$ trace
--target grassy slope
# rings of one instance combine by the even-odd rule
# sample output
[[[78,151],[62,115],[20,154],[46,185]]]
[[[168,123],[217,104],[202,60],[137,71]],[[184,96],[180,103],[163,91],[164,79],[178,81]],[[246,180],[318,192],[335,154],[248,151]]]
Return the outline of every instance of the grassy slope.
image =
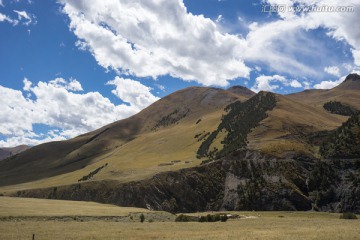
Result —
[[[295,101],[286,96],[277,95],[277,106],[272,111],[268,112],[268,118],[264,119],[257,128],[256,128],[248,135],[249,144],[249,148],[264,151],[264,152],[278,156],[284,156],[288,153],[296,151],[312,155],[317,154],[317,149],[307,143],[305,139],[306,135],[313,132],[328,130],[332,130],[340,126],[342,122],[346,121],[347,117],[331,114],[322,109]]]
[[[71,184],[107,163],[109,165],[95,175],[93,180],[110,179],[115,179],[122,182],[143,179],[151,176],[159,172],[175,170],[194,166],[202,162],[194,158],[200,143],[193,137],[199,133],[213,131],[218,125],[225,106],[236,99],[244,100],[252,95],[240,96],[228,91],[211,88],[194,87],[181,90],[162,99],[133,117],[109,125],[95,131],[64,142],[56,142],[42,145],[33,148],[19,155],[20,157],[9,163],[0,162],[0,192],[6,192],[27,189]],[[250,148],[277,155],[285,155],[289,152],[297,151],[312,155],[316,155],[318,149],[308,145],[304,138],[304,134],[326,130],[333,130],[348,118],[326,112],[322,107],[323,103],[332,100],[337,100],[355,107],[360,107],[360,92],[348,90],[343,87],[330,90],[313,90],[286,96],[278,96],[278,103],[276,108],[268,113],[269,117],[260,123],[260,126],[253,130],[248,138]],[[190,113],[176,124],[159,128],[155,130],[151,130],[161,118],[171,113],[176,109],[191,109]],[[211,147],[222,147],[221,141],[227,133],[221,132]],[[174,160],[181,160],[181,162],[168,166],[158,166],[163,163],[169,163]],[[201,123],[195,123],[201,118]]]
[[[151,176],[159,172],[175,170],[195,166],[202,162],[195,158],[195,154],[200,144],[193,136],[204,131],[212,131],[219,123],[224,107],[234,100],[245,98],[223,90],[217,89],[196,87],[182,90],[163,99],[143,111],[129,120],[121,121],[102,128],[96,132],[87,134],[61,144],[77,145],[70,141],[81,142],[78,147],[65,157],[75,159],[79,156],[95,152],[102,146],[107,146],[98,156],[94,155],[79,168],[71,169],[66,168],[66,173],[55,175],[42,179],[0,187],[0,191],[15,191],[23,189],[36,188],[71,184],[76,182],[84,176],[107,163],[107,166],[94,176],[93,180],[110,179],[115,179],[122,182],[143,179]],[[188,109],[192,109],[185,118],[180,119],[178,123],[153,130],[153,126],[163,117],[177,109]],[[29,169],[35,166],[43,166],[37,171],[49,171],[49,175],[53,174],[52,170],[58,166],[53,163],[48,170],[42,165],[44,161],[35,161],[36,155],[32,155],[32,160],[28,163],[24,163]],[[14,174],[15,178],[4,176],[8,182],[19,177],[22,181],[24,168],[19,168],[9,165],[14,168],[9,172]],[[49,153],[44,156],[50,156],[49,161],[58,164],[63,160],[56,158],[60,153],[53,154]],[[88,144],[83,144],[90,138],[107,128],[110,128]],[[162,163],[169,163],[174,160],[182,161],[170,166],[158,166]],[[130,122],[135,122],[139,129],[132,129]],[[125,139],[130,136],[129,142]],[[45,145],[40,148],[50,147]],[[195,123],[200,119],[199,124]]]
[[[41,199],[0,197],[0,216],[3,217],[14,216],[12,217],[21,216],[125,216],[130,213],[141,212],[150,212],[146,209],[136,208],[120,207],[112,205],[95,203],[93,202],[66,201],[60,200],[47,200]]]
[[[360,109],[360,91],[356,89],[352,89],[341,85],[333,89],[327,90],[306,90],[302,92],[293,94],[287,95],[287,97],[307,105],[323,110],[323,106],[326,102],[333,101],[338,101],[346,104],[356,108],[356,109]]]

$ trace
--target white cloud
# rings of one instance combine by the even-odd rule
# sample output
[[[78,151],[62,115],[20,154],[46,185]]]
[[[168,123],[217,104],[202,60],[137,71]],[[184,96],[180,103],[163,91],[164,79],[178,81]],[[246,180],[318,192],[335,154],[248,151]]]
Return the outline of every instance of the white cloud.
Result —
[[[6,140],[0,140],[0,146],[14,146],[22,144],[28,144],[32,145],[55,140],[64,140],[98,128],[113,122],[130,116],[136,113],[157,99],[157,98],[149,93],[150,89],[133,80],[116,78],[112,81],[116,88],[119,97],[123,97],[123,101],[130,103],[127,104],[114,105],[109,99],[96,92],[78,93],[73,91],[81,91],[82,88],[80,83],[73,79],[69,81],[59,78],[53,80],[48,82],[39,82],[35,85],[25,77],[23,89],[33,95],[32,99],[25,97],[23,92],[16,90],[4,87],[0,85],[0,108],[2,109],[0,117],[0,135],[6,136]],[[50,127],[50,132],[37,135],[33,128],[34,124],[43,124]]]
[[[314,4],[317,6],[349,6],[353,7],[353,11],[343,12],[339,11],[335,12],[317,12],[313,11],[297,13],[288,11],[280,12],[279,15],[281,19],[274,22],[263,24],[265,25],[258,29],[263,31],[257,34],[250,32],[250,36],[256,34],[258,38],[265,37],[266,40],[260,42],[259,49],[264,48],[265,43],[269,43],[266,55],[270,53],[270,57],[266,58],[274,58],[276,61],[277,45],[272,44],[279,39],[281,43],[285,34],[291,35],[302,30],[307,31],[322,28],[326,30],[328,36],[338,41],[342,41],[350,45],[354,50],[352,51],[356,64],[358,58],[358,54],[360,43],[360,21],[357,20],[360,13],[360,2],[356,0],[341,1],[337,0],[317,0],[313,1],[303,0],[267,0],[266,2],[274,5],[277,4],[285,4],[287,8],[291,6],[314,6]],[[315,51],[316,49],[301,42],[301,39],[295,37],[294,41],[286,39],[293,46],[299,47],[299,49],[312,52],[315,54],[318,52],[322,52],[321,50]],[[291,61],[294,55],[288,55]],[[283,55],[284,51],[279,53]],[[294,61],[289,64],[293,65]],[[320,45],[316,44],[315,47]]]
[[[160,84],[155,84],[156,87],[162,91],[165,91],[166,87]]]
[[[55,87],[59,88],[63,88],[70,91],[83,91],[81,84],[75,79],[70,79],[70,82],[67,82],[65,79],[61,78],[56,78],[56,79],[49,81],[49,84],[54,86]]]
[[[7,18],[7,16],[1,13],[0,14],[0,22],[2,22],[6,20]]]
[[[304,85],[304,89],[310,89],[311,87],[311,82],[309,81],[303,81],[302,84]]]
[[[17,25],[18,21],[16,20],[11,19],[10,17],[1,13],[0,14],[0,22],[5,22],[5,21],[14,25]]]
[[[119,72],[131,74],[140,77],[156,77],[168,74],[188,81],[193,80],[205,85],[216,85],[223,86],[227,85],[229,80],[241,77],[248,77],[250,69],[243,62],[242,53],[245,49],[245,41],[237,36],[221,33],[218,29],[215,22],[201,15],[194,15],[189,13],[181,0],[156,0],[140,1],[110,0],[106,1],[98,0],[91,1],[79,0],[62,0],[63,10],[70,18],[70,27],[80,40],[77,45],[82,49],[89,49],[101,67],[119,70]]]
[[[12,10],[17,15],[17,19],[15,18],[10,17],[1,13],[0,14],[0,22],[2,22],[6,21],[14,26],[16,26],[20,23],[27,26],[31,24],[33,24],[33,25],[37,23],[36,18],[37,17],[33,14],[28,13],[25,11]]]
[[[4,7],[3,0],[0,0],[0,6]]]
[[[345,80],[346,76],[341,77],[340,79],[333,81],[327,80],[329,81],[323,81],[319,83],[314,85],[314,88],[317,89],[329,89],[333,88],[337,86],[343,82]]]
[[[299,81],[295,80],[292,80],[289,85],[294,88],[301,88],[302,86],[302,85]]]
[[[109,85],[113,85],[117,88],[111,92],[117,96],[123,101],[130,104],[139,110],[144,108],[156,101],[160,99],[151,94],[151,88],[148,87],[140,83],[140,82],[129,79],[119,78],[121,77],[117,77],[113,80],[106,83]]]
[[[219,23],[223,21],[224,19],[222,15],[218,15],[218,16],[215,21],[215,22]]]
[[[30,81],[26,78],[25,77],[23,81],[24,85],[23,90],[26,91],[30,91],[31,90],[32,82]]]
[[[302,88],[303,86],[298,80],[292,79],[294,80],[289,80],[285,77],[280,75],[275,75],[271,76],[261,75],[255,79],[255,83],[251,90],[255,92],[264,91],[275,91],[275,90],[280,88],[280,83],[284,86],[289,86],[293,88]]]
[[[358,50],[352,49],[352,52],[354,60],[354,64],[359,67],[360,67],[360,50]]]
[[[279,85],[274,84],[272,83],[277,82],[286,83],[287,81],[285,77],[279,75],[267,76],[264,75],[260,76],[255,79],[255,83],[251,90],[255,92],[264,91],[273,91],[279,88]]]
[[[338,67],[334,66],[328,66],[330,67],[325,67],[324,70],[326,73],[339,77],[340,75],[340,69]]]
[[[18,15],[18,19],[19,21],[26,20],[22,23],[25,25],[30,25],[31,23],[36,24],[36,20],[34,23],[34,16],[31,17],[26,11],[24,11],[12,10]]]
[[[254,22],[246,25],[248,32],[244,39],[241,35],[226,34],[218,23],[224,17],[220,14],[217,19],[212,20],[200,15],[195,15],[188,12],[182,0],[151,0],[147,1],[139,0],[134,1],[120,0],[96,1],[74,0],[62,0],[63,10],[70,18],[70,27],[79,39],[77,45],[79,49],[90,51],[101,66],[114,69],[120,73],[142,77],[156,77],[169,74],[187,81],[194,80],[204,85],[213,85],[226,86],[229,80],[241,77],[248,78],[250,69],[243,62],[254,63],[277,73],[298,77],[304,77],[319,78],[324,76],[322,63],[326,64],[332,51],[324,46],[318,44],[317,39],[311,34],[311,30],[324,29],[328,36],[338,41],[342,41],[352,46],[355,63],[360,64],[358,51],[360,44],[360,23],[357,19],[360,12],[360,3],[356,0],[351,0],[344,2],[333,0],[318,0],[311,2],[320,5],[349,5],[354,6],[354,12],[333,12],[329,13],[309,12],[296,13],[288,11],[280,12],[278,19],[260,23]],[[263,3],[282,4],[289,6],[310,6],[310,2],[303,0],[264,0]],[[314,66],[314,62],[318,62],[320,66]]]

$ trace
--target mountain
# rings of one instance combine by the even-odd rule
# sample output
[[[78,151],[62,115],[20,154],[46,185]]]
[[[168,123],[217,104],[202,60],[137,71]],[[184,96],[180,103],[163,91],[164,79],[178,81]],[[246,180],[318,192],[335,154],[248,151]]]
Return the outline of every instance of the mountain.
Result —
[[[358,74],[352,73],[354,74],[349,74],[341,84],[334,89],[341,90],[360,90],[360,76]]]
[[[356,87],[360,84],[357,75],[349,75],[344,82],[337,87],[329,90],[307,90],[297,94],[283,95],[266,92],[254,93],[243,87],[236,86],[226,90],[206,87],[192,87],[181,90],[167,96],[132,117],[108,125],[97,130],[66,141],[43,144],[0,162],[0,192],[16,196],[85,200],[171,211],[234,210],[304,210],[317,209],[327,211],[360,210],[358,176],[360,162],[359,144],[347,144],[354,134],[358,134],[358,127],[354,126],[351,114],[357,114],[360,109],[360,95]],[[337,150],[335,155],[328,150],[334,148],[326,144],[333,141]]]
[[[332,89],[326,90],[315,90],[317,89],[310,90],[306,90],[302,92],[286,95],[290,98],[294,100],[317,108],[318,110],[323,111],[323,105],[328,102],[333,101],[338,101],[353,107],[359,110],[360,108],[360,76],[357,74],[349,74],[346,78],[341,84],[336,87]]]
[[[32,186],[60,185],[74,183],[91,172],[107,163],[110,166],[105,168],[95,177],[101,179],[116,179],[120,181],[128,181],[151,176],[159,172],[194,166],[198,164],[195,153],[200,143],[194,136],[212,130],[219,122],[225,106],[241,98],[247,100],[247,96],[238,95],[221,89],[201,87],[190,87],[174,93],[156,102],[139,113],[127,119],[119,121],[87,134],[65,141],[42,144],[0,163],[0,185],[3,186],[38,181],[34,184],[26,184],[26,188]],[[171,161],[177,161],[181,160],[181,164],[171,164]]]
[[[242,86],[234,86],[229,88],[228,87],[227,91],[235,94],[239,96],[240,100],[244,101],[256,95],[257,94],[247,88]]]
[[[0,148],[0,161],[4,159],[12,156],[17,154],[30,148],[30,147],[25,145],[21,145],[19,146],[18,146],[10,148]]]

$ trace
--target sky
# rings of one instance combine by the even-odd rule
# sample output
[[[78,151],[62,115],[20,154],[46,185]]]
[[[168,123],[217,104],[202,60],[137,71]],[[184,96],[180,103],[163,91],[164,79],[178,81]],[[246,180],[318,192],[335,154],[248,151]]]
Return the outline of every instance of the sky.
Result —
[[[11,147],[23,144],[32,146],[50,141],[66,140],[135,114],[159,99],[180,89],[191,86],[208,86],[226,88],[236,85],[245,86],[254,91],[269,91],[285,94],[311,89],[330,89],[340,84],[349,73],[360,72],[360,2],[356,0],[341,1],[335,0],[252,0],[246,1],[230,0],[48,0],[0,0],[0,147]]]

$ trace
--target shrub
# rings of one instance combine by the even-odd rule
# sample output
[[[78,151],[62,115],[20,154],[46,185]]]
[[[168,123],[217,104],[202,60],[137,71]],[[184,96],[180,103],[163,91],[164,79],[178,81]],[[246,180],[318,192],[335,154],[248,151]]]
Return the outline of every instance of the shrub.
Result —
[[[222,214],[220,218],[221,222],[226,222],[228,219],[227,215],[225,213],[223,216]]]
[[[202,216],[199,218],[199,222],[207,222],[207,218],[204,216]]]
[[[176,217],[175,221],[178,222],[196,222],[200,220],[198,218],[194,216],[190,216],[182,214],[180,214],[180,215]]]
[[[187,216],[183,214],[180,214],[180,215],[176,217],[175,221],[178,222],[188,222],[189,220]]]
[[[144,214],[141,214],[140,217],[140,222],[144,223],[143,222],[145,221],[145,217]]]
[[[358,219],[356,215],[354,213],[348,212],[344,212],[344,214],[343,212],[341,216],[340,214],[340,219]]]

